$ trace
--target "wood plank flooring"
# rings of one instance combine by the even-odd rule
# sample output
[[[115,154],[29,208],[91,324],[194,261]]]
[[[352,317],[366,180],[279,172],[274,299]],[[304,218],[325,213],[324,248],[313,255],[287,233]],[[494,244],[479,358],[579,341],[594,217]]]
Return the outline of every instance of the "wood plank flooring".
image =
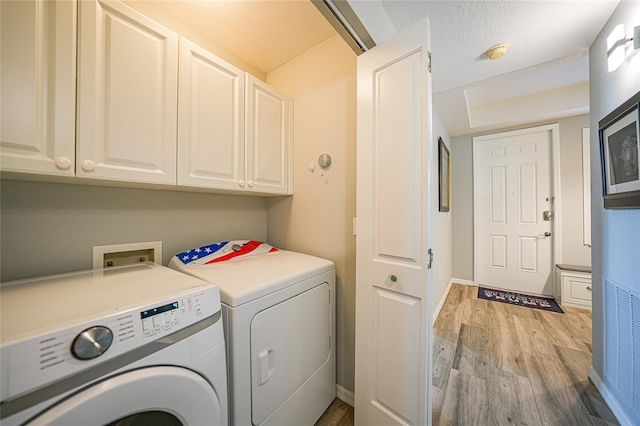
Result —
[[[602,426],[619,424],[588,377],[591,361],[591,311],[562,307],[566,314],[561,314],[477,299],[478,287],[453,284],[434,326],[433,371],[433,425],[592,425]],[[354,417],[353,408],[336,398],[315,426],[352,426]]]
[[[562,314],[477,299],[478,288],[454,284],[434,326],[433,424],[441,425],[618,425],[617,421],[588,377],[591,360],[591,311],[562,307],[566,314]]]
[[[354,426],[354,411],[353,407],[337,398],[336,397],[332,403],[323,414],[321,418],[316,422],[315,426]]]

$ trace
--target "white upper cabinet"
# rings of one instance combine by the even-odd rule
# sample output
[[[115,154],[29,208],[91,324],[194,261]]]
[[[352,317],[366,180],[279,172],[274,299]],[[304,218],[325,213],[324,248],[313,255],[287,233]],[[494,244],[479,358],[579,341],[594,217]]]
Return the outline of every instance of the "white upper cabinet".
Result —
[[[53,175],[74,176],[75,132],[76,6],[76,1],[59,1],[55,2],[38,0],[4,1],[0,2],[1,81],[0,86],[0,160],[1,170]]]
[[[291,116],[290,102],[288,98],[263,82],[247,74],[245,131],[246,135],[246,181],[245,186],[246,190],[264,193],[279,194],[290,194],[292,189],[290,184]]]
[[[171,31],[128,6],[114,0],[34,0],[4,1],[0,2],[1,83],[0,90],[0,163],[2,171],[64,176],[111,181],[114,186],[127,182],[280,195],[290,194],[291,107],[289,99],[266,84]]]
[[[178,185],[182,185],[233,190],[242,190],[240,185],[244,178],[245,169],[244,164],[245,147],[244,136],[244,72],[189,41],[181,37],[180,42],[180,64],[178,116]]]
[[[79,8],[77,142],[76,174],[80,177],[136,182],[176,184],[176,151],[178,35],[119,2],[100,0],[80,1]]]

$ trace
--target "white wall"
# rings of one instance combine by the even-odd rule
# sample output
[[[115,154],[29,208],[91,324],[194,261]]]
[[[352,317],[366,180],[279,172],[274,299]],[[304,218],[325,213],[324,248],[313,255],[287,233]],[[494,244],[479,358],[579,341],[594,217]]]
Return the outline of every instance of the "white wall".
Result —
[[[591,266],[591,249],[583,244],[583,204],[582,175],[582,128],[589,127],[589,115],[581,115],[557,120],[559,125],[560,155],[561,207],[561,255],[562,263],[587,266]],[[456,206],[453,216],[453,250],[455,254],[453,262],[453,277],[459,279],[473,281],[473,171],[472,138],[483,134],[456,137],[452,139],[452,204]],[[500,131],[513,130],[513,128],[507,128]],[[544,123],[537,123],[530,126]]]
[[[434,242],[433,253],[434,251],[434,289],[433,296],[434,309],[438,308],[446,294],[445,294],[452,277],[453,250],[452,245],[452,214],[457,208],[452,199],[450,202],[450,208],[449,212],[438,212],[439,201],[438,184],[438,137],[442,138],[450,153],[453,163],[453,157],[451,143],[449,135],[445,127],[439,110],[433,105],[433,115],[432,113],[434,149],[431,165],[435,178],[431,189],[432,205],[435,206],[433,222]]]
[[[12,280],[92,268],[92,246],[100,245],[153,241],[163,241],[163,264],[167,264],[170,258],[181,251],[208,243],[233,239],[247,239],[266,240],[266,202],[264,198],[253,197],[90,186],[49,183],[1,180],[1,207],[0,266],[2,282]]]
[[[603,206],[600,158],[598,132],[598,122],[640,90],[640,53],[624,62],[616,71],[608,72],[606,57],[606,39],[616,25],[624,24],[626,29],[640,25],[640,1],[622,1],[618,6],[590,48],[590,87],[591,123],[592,240],[593,250],[592,256],[593,304],[593,367],[600,377],[604,379],[604,322],[605,312],[603,288],[604,279],[608,279],[632,291],[640,292],[640,210],[604,210]],[[639,361],[637,357],[634,361],[637,367]],[[636,411],[635,418],[639,418]]]
[[[303,252],[331,260],[336,264],[337,348],[337,383],[351,392],[354,388],[355,334],[355,239],[352,228],[352,219],[355,215],[356,147],[356,55],[339,36],[334,36],[267,75],[267,82],[292,98],[294,102],[294,151],[293,156],[294,196],[268,200],[268,238],[271,244],[285,249]],[[322,152],[332,155],[332,167],[323,172],[316,161]],[[311,162],[315,162],[315,172],[311,172],[308,167]]]

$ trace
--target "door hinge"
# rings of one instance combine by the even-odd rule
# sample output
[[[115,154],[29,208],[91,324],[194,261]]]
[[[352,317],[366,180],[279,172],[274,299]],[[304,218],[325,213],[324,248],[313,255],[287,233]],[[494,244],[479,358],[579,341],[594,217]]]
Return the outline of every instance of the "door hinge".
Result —
[[[428,249],[428,260],[427,269],[431,269],[432,267],[433,257],[433,253],[432,249]]]
[[[427,52],[428,57],[428,61],[427,68],[429,73],[431,73],[432,69],[432,55],[430,51]]]

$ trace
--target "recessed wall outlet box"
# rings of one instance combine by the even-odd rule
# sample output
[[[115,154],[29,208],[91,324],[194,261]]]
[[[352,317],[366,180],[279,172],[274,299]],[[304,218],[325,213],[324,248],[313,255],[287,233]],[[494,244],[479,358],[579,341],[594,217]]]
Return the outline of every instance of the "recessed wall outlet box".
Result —
[[[151,242],[134,243],[111,245],[93,246],[93,269],[103,269],[111,267],[150,261],[160,264],[162,263],[162,241],[155,241]]]

